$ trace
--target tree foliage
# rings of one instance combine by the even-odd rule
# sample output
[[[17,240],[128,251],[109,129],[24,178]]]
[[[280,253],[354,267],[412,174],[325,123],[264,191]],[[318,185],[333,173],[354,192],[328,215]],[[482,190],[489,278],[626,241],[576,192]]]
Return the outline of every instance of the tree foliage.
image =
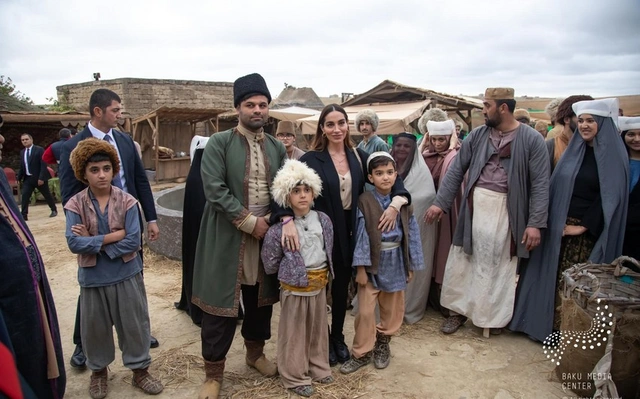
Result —
[[[17,90],[15,85],[10,77],[5,77],[4,75],[0,75],[0,93],[14,98],[22,103],[30,105],[34,105],[34,104],[30,97],[27,96],[23,93]]]

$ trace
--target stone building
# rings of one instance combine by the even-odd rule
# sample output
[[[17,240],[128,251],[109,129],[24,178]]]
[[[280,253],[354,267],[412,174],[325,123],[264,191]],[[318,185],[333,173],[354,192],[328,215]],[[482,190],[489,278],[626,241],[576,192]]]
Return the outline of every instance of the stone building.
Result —
[[[114,91],[121,97],[124,110],[132,118],[137,118],[162,106],[200,108],[233,108],[233,82],[217,82],[182,80],[127,78],[120,79],[93,81],[74,84],[69,84],[56,87],[58,99],[60,103],[69,105],[80,111],[88,112],[88,104],[91,93],[97,89],[104,88]]]

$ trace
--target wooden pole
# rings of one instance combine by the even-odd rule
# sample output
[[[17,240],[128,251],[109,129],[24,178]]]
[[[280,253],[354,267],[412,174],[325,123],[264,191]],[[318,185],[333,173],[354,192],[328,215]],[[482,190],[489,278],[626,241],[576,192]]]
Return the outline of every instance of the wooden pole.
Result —
[[[156,114],[155,121],[155,126],[152,125],[154,131],[155,161],[155,182],[158,183],[159,167],[159,126],[159,119],[157,115]]]

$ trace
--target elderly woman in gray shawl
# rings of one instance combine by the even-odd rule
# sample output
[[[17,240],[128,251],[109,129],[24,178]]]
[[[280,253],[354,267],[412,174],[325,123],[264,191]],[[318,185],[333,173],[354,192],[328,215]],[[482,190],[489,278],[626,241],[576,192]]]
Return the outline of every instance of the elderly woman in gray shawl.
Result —
[[[558,325],[554,326],[554,300],[557,307],[556,287],[562,272],[574,264],[589,261],[593,263],[608,263],[621,255],[624,238],[624,227],[627,213],[629,182],[629,164],[626,150],[620,139],[615,122],[619,108],[617,99],[603,99],[573,103],[573,109],[578,118],[578,134],[574,134],[566,150],[551,176],[548,227],[542,238],[541,245],[533,251],[528,264],[521,270],[514,314],[509,327],[512,331],[522,331],[534,339],[542,342]]]

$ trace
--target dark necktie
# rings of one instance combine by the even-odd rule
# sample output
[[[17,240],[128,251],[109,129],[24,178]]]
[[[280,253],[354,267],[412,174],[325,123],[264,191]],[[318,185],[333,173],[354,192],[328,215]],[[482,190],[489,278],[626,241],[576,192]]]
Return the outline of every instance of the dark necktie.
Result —
[[[119,172],[118,174],[113,176],[112,184],[121,189],[123,189],[122,181],[121,180]],[[110,143],[115,149],[115,146],[112,139],[109,135],[104,135],[104,140]],[[120,169],[123,170],[122,167],[122,162],[120,159]]]
[[[29,164],[28,166],[30,159],[30,148],[27,149],[26,160],[26,167],[27,175],[30,176],[31,176],[31,171],[30,173]]]

